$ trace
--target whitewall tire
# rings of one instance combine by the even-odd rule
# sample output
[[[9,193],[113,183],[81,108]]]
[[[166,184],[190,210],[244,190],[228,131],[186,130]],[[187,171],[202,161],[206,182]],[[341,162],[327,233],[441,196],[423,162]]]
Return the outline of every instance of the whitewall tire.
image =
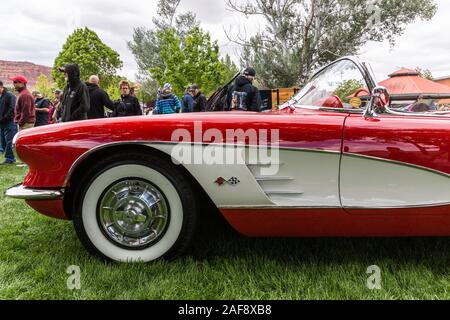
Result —
[[[94,167],[84,180],[78,197],[78,206],[73,217],[75,228],[80,239],[89,251],[107,260],[119,262],[149,262],[164,258],[174,258],[184,251],[191,238],[195,228],[196,212],[194,196],[191,187],[181,171],[170,163],[166,163],[159,158],[133,154],[120,154]]]

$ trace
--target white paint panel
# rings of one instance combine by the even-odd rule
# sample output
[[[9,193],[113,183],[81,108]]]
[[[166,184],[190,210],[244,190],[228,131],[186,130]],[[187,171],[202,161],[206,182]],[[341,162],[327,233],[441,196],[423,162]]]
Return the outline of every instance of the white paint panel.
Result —
[[[320,152],[301,150],[291,150],[281,149],[279,159],[282,164],[273,180],[263,181],[259,182],[265,192],[274,194],[269,194],[269,198],[279,206],[288,207],[340,207],[338,173],[339,175],[340,154],[331,152]],[[257,166],[251,166],[254,175],[258,177],[264,177],[259,170]],[[292,180],[286,180],[288,176]],[[280,180],[275,180],[278,176]]]
[[[240,148],[242,152],[246,151],[241,164],[189,164],[183,163],[184,167],[193,175],[218,207],[340,207],[338,173],[339,175],[340,153],[281,149],[276,159],[270,159],[277,164],[278,170],[269,175],[264,175],[274,170],[266,170],[270,166],[258,165],[255,148]],[[220,177],[227,179],[235,177],[241,182],[235,186],[227,184],[219,186],[214,182]],[[149,146],[164,152],[171,156],[175,145],[149,144]],[[268,181],[257,181],[257,178],[268,178]],[[204,151],[205,146],[196,145],[190,148],[201,147]]]
[[[243,164],[223,165],[189,164],[183,163],[183,166],[196,178],[199,183],[209,195],[214,203],[219,207],[227,207],[231,206],[242,207],[273,206],[274,204],[267,196],[256,181],[256,179],[243,160]],[[239,179],[240,183],[234,186],[227,184],[220,186],[214,182],[221,177],[227,180],[234,177]],[[172,156],[172,151],[175,145],[169,145],[151,144],[150,146]]]
[[[341,190],[342,202],[344,207],[382,208],[419,206],[429,206],[441,204],[450,203],[450,177],[442,174],[417,167],[399,164],[387,161],[362,157],[344,155],[342,160],[341,177]]]

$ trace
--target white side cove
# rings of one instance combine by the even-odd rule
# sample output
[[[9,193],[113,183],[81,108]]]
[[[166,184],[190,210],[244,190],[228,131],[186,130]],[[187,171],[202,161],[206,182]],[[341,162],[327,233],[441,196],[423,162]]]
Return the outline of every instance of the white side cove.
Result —
[[[342,160],[341,175],[341,194],[343,206],[349,208],[400,208],[433,206],[450,204],[450,175],[422,168],[385,160],[353,155],[344,155]]]
[[[328,152],[319,152],[308,150],[297,150],[283,149],[276,151],[271,150],[271,155],[280,154],[275,159],[271,158],[271,165],[268,165],[267,160],[261,161],[254,156],[258,154],[258,149],[252,147],[248,148],[240,147],[243,159],[242,163],[227,164],[228,162],[217,164],[195,164],[183,162],[183,166],[193,175],[219,208],[281,207],[312,208],[319,208],[328,207],[337,208],[341,207],[339,196],[339,177],[340,153]],[[172,156],[176,145],[164,144],[147,144],[150,146]],[[228,183],[221,185],[215,182],[221,178],[226,181],[236,178],[240,182],[236,184]],[[194,148],[201,148],[204,152],[208,147],[200,145],[188,146],[194,155]],[[274,172],[268,173],[274,165],[279,169]],[[230,147],[220,146],[224,152]]]

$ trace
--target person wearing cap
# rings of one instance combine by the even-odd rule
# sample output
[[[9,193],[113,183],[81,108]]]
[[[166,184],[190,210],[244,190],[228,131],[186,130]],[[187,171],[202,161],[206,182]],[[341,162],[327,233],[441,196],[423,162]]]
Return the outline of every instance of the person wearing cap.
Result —
[[[160,90],[158,96],[154,113],[158,115],[179,113],[181,110],[181,104],[179,98],[171,92],[173,89],[171,84],[167,83]]]
[[[67,84],[64,90],[61,107],[61,122],[69,122],[87,120],[87,113],[90,108],[90,100],[87,86],[81,81],[80,76],[81,76],[79,66],[76,64],[69,64],[59,69],[59,71],[64,73]]]
[[[190,85],[187,89],[185,94],[182,99],[182,113],[189,113],[193,112],[194,100],[191,86]]]
[[[47,98],[44,97],[41,93],[37,91],[33,91],[32,94],[35,99],[36,118],[35,127],[37,127],[44,126],[49,124],[50,102]]]
[[[4,82],[0,81],[0,134],[1,146],[4,153],[5,160],[1,165],[14,164],[16,161],[14,154],[12,150],[12,142],[14,137],[17,132],[17,126],[14,122],[14,110],[16,102],[16,97],[5,88],[3,83]]]
[[[92,75],[89,79],[88,83],[86,84],[88,88],[89,92],[90,100],[90,109],[88,112],[88,119],[100,119],[105,118],[105,108],[110,109],[108,110],[114,111],[114,102],[110,100],[109,96],[100,86],[100,80],[98,76]]]
[[[249,67],[245,69],[243,75],[241,75],[235,80],[235,84],[228,89],[226,111],[237,110],[259,112],[261,108],[262,103],[260,93],[257,87],[256,88],[253,84],[256,78],[256,73],[255,69]]]
[[[200,91],[200,87],[197,85],[193,85],[191,88],[194,100],[194,103],[193,112],[206,112],[207,108],[207,100],[204,94]]]
[[[138,99],[130,94],[131,86],[129,82],[125,80],[123,80],[119,83],[119,87],[121,92],[121,96],[120,100],[115,102],[114,108],[113,117],[120,117],[139,116],[143,115],[142,109],[138,100]]]
[[[15,112],[15,122],[19,127],[19,132],[34,127],[36,119],[35,100],[30,92],[27,88],[28,79],[22,75],[17,76],[13,77],[9,80],[12,80],[16,91],[19,92],[16,105]]]

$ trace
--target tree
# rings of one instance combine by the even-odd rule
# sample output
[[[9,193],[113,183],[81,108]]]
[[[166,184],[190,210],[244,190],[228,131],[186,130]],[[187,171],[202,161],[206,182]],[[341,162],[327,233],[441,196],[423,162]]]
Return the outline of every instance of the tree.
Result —
[[[36,90],[40,92],[43,96],[48,98],[52,97],[53,92],[54,88],[54,85],[52,85],[46,75],[42,74],[41,73],[37,80],[35,87]]]
[[[423,69],[419,67],[417,67],[416,70],[422,78],[427,79],[433,81],[434,79],[434,77],[432,73],[429,69]]]
[[[347,103],[350,101],[349,97],[353,95],[360,89],[364,88],[365,86],[363,81],[359,80],[351,79],[352,80],[348,80],[341,83],[340,84],[334,93],[334,95],[338,96],[343,102]]]
[[[222,59],[222,63],[226,66],[227,72],[227,73],[225,76],[225,82],[226,82],[232,79],[239,71],[238,67],[236,65],[232,60],[230,56],[228,54]]]
[[[80,67],[81,75],[82,79],[86,79],[91,75],[98,75],[100,78],[104,87],[108,87],[113,81],[118,69],[122,68],[123,64],[118,53],[103,43],[95,32],[87,28],[77,29],[68,38],[57,58],[55,60],[52,72],[52,77],[59,87],[63,88],[65,84],[64,75],[58,71],[58,68],[69,63],[77,63]]]
[[[163,67],[159,66],[155,66],[149,70],[152,78],[156,80],[161,85],[167,82],[171,83],[174,88],[174,93],[181,97],[184,92],[186,87],[190,84],[196,83],[202,88],[203,92],[207,95],[213,92],[222,84],[229,80],[230,74],[237,69],[229,57],[223,62],[220,58],[219,47],[217,41],[212,42],[210,35],[197,26],[191,30],[184,40],[180,37],[175,29],[170,29],[158,33],[162,46],[160,53]]]
[[[304,84],[316,68],[341,56],[355,54],[367,41],[378,41],[389,40],[391,45],[395,45],[395,38],[403,33],[406,25],[418,18],[423,19],[431,19],[434,15],[437,8],[433,0],[274,0],[248,0],[244,1],[227,0],[227,5],[230,9],[248,16],[260,16],[264,18],[266,25],[264,32],[260,32],[248,39],[240,37],[235,37],[228,33],[229,38],[242,46],[241,64],[246,65],[251,65],[258,71],[258,78],[262,85],[269,88],[282,87],[288,87]]]
[[[163,62],[160,54],[162,47],[161,38],[158,33],[164,32],[175,27],[177,36],[181,37],[183,43],[188,31],[200,25],[196,19],[196,15],[190,12],[176,16],[176,13],[181,0],[158,0],[158,17],[152,20],[154,27],[149,29],[142,27],[135,28],[132,40],[128,42],[128,47],[134,55],[140,73],[139,77],[141,81],[149,76],[149,69],[157,67],[163,67]]]

